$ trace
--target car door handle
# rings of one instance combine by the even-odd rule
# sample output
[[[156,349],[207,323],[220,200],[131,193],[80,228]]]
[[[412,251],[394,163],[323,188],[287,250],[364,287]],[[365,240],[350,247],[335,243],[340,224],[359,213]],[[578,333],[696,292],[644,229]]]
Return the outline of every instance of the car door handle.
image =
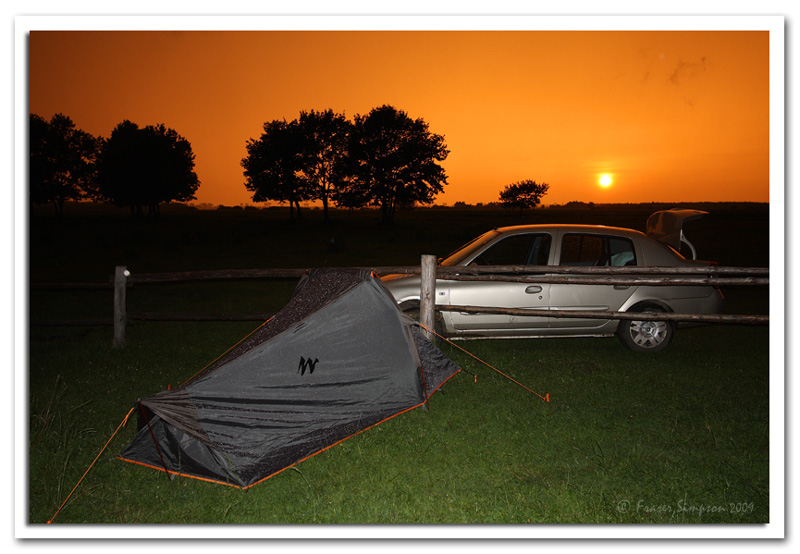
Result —
[[[542,291],[542,287],[537,285],[532,285],[534,286],[529,286],[525,289],[525,293],[530,294],[538,293]]]
[[[631,288],[627,285],[614,285],[614,290],[625,290],[629,288]]]

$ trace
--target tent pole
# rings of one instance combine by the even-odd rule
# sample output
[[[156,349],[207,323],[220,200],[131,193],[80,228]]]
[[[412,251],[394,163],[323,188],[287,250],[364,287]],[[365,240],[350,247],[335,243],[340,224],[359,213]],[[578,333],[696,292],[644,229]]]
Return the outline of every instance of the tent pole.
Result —
[[[151,436],[166,474],[169,480],[171,481],[174,479],[174,475],[168,470],[167,466],[151,426],[149,420],[146,415],[145,411],[140,401],[137,403],[140,409],[142,415],[146,423]]]

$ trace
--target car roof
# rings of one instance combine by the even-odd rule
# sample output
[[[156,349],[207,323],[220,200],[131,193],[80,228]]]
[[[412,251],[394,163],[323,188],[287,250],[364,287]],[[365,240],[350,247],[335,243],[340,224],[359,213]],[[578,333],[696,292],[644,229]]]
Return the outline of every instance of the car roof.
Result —
[[[600,233],[608,233],[631,236],[646,237],[644,233],[633,229],[610,226],[581,224],[530,224],[526,225],[518,225],[514,226],[498,227],[493,230],[503,234],[514,234],[528,232],[538,232],[548,231]]]

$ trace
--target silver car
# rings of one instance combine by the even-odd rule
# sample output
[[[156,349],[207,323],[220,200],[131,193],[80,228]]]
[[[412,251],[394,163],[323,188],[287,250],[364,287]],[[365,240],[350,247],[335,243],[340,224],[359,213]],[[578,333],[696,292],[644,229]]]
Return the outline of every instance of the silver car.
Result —
[[[683,235],[682,223],[706,213],[692,210],[672,210],[653,214],[648,221],[648,235],[632,229],[591,225],[525,225],[492,229],[440,261],[440,266],[509,266],[513,265],[562,266],[697,266],[714,267],[712,263],[687,259],[677,251],[683,243],[689,244],[693,257],[695,250]],[[720,313],[723,299],[720,289],[710,286],[680,285],[633,285],[558,284],[529,282],[447,280],[439,277],[436,282],[436,304],[443,305],[583,311],[662,312],[701,314]],[[437,311],[436,331],[450,339],[572,336],[591,337],[617,335],[625,346],[635,351],[660,351],[667,347],[673,338],[676,326],[672,321],[637,321],[613,319],[573,318]],[[384,277],[384,283],[403,311],[418,316],[420,293],[420,275],[393,275]]]

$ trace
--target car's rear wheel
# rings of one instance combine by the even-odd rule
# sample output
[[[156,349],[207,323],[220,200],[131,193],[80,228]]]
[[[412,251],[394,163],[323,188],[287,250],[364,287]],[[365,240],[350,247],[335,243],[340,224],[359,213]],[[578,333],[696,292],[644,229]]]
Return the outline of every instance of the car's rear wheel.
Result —
[[[617,333],[622,343],[632,351],[641,352],[655,352],[664,350],[672,341],[676,327],[672,321],[623,320],[620,324]],[[665,312],[657,306],[647,305],[633,307],[629,312]]]

